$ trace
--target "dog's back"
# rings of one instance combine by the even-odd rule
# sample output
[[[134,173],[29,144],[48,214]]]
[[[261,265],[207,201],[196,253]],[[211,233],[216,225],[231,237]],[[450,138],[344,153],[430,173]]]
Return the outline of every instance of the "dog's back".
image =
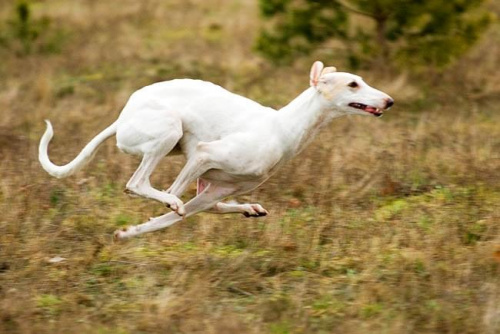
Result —
[[[185,136],[193,136],[193,142],[216,140],[223,136],[257,126],[264,122],[266,118],[277,112],[273,109],[263,106],[258,103],[247,98],[230,92],[222,87],[206,81],[187,79],[176,79],[147,86],[135,92],[130,98],[118,119],[118,138],[120,138],[120,129],[127,128],[127,134],[130,126],[142,132],[139,128],[144,127],[144,132],[156,137],[161,134],[151,134],[152,129],[162,131],[161,124],[166,123],[164,128],[169,128],[171,118],[179,120]],[[189,138],[184,138],[183,142],[190,142]]]

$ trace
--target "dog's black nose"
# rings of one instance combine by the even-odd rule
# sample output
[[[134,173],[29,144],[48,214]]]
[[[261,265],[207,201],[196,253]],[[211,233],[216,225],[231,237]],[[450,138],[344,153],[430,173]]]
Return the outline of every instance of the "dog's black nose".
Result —
[[[390,98],[386,100],[386,104],[385,109],[389,109],[390,108],[394,105],[394,100]]]

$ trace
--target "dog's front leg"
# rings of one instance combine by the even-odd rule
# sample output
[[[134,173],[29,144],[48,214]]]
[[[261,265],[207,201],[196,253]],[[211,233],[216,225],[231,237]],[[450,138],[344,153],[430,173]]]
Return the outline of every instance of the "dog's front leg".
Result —
[[[228,213],[241,213],[247,217],[257,217],[266,216],[269,212],[265,209],[259,204],[255,203],[250,204],[250,203],[241,204],[234,201],[228,202],[220,202],[214,205],[209,211],[211,213],[223,214]],[[203,193],[203,191],[210,183],[202,178],[198,178],[197,183],[197,194]],[[242,187],[247,189],[248,187]],[[249,187],[253,189],[253,186]]]
[[[200,150],[199,150],[195,155],[188,159],[188,160],[178,176],[174,182],[168,190],[166,190],[166,193],[174,195],[178,197],[182,196],[189,184],[193,182],[199,177],[210,169],[212,168],[216,168],[216,164],[211,158],[209,154]],[[199,143],[198,148],[202,145]]]
[[[219,202],[214,206],[210,212],[215,213],[222,213],[220,214],[229,213],[241,213],[247,217],[258,217],[265,216],[270,213],[258,203],[246,203],[242,204],[235,202]]]

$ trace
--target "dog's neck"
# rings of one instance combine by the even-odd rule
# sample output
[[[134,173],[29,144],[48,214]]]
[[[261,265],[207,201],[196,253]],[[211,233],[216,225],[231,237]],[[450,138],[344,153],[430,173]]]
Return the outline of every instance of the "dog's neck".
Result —
[[[305,91],[287,105],[278,111],[277,121],[282,132],[286,146],[285,154],[289,159],[299,153],[314,139],[320,129],[329,124],[333,119],[344,115],[344,113],[334,109],[327,105],[327,101],[320,94],[317,89],[311,87]]]

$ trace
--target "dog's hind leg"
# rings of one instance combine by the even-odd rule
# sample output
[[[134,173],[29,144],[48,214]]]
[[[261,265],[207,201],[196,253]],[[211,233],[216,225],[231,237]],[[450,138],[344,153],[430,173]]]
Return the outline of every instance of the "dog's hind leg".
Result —
[[[236,188],[224,187],[213,184],[208,184],[204,191],[185,204],[185,217],[193,215],[201,211],[203,211],[211,207],[222,199],[236,192]],[[154,231],[168,227],[181,220],[183,218],[171,211],[170,213],[154,218],[145,223],[116,231],[114,235],[115,239],[123,239],[145,233]]]
[[[184,207],[182,201],[176,196],[156,189],[151,186],[149,178],[151,174],[159,162],[164,157],[159,155],[145,154],[139,167],[128,182],[126,186],[126,191],[132,193],[148,198],[153,199],[165,204],[180,215],[185,215]]]
[[[153,199],[165,204],[180,215],[184,215],[184,209],[182,201],[176,196],[153,188],[150,183],[150,176],[162,158],[168,154],[176,145],[182,135],[182,131],[177,131],[173,128],[170,128],[170,133],[162,138],[151,139],[140,143],[143,154],[143,158],[140,165],[126,185],[126,192],[136,194],[148,198]]]

